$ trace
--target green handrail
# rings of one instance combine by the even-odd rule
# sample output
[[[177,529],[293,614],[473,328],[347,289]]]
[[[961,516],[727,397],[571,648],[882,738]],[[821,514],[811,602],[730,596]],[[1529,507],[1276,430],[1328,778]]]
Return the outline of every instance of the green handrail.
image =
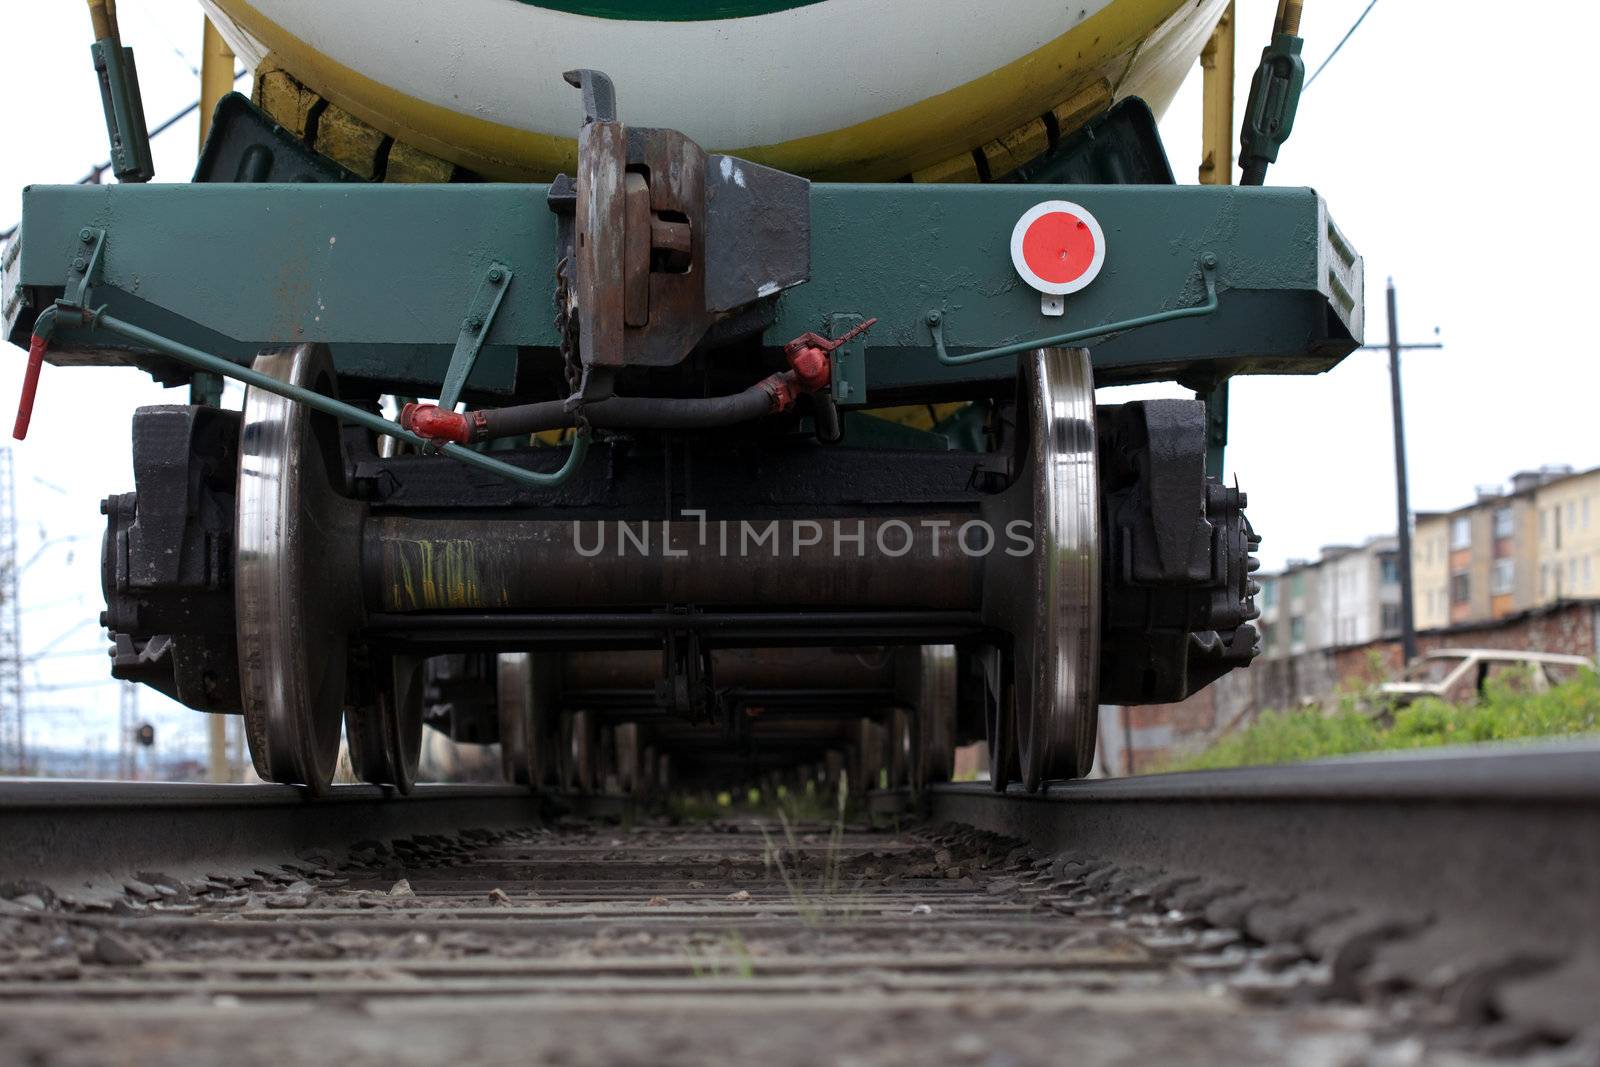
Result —
[[[937,309],[929,311],[926,317],[936,357],[942,364],[956,366],[1021,353],[1035,349],[1059,346],[1103,335],[1184,318],[1208,315],[1216,310],[1218,303],[1215,275],[1219,261],[1212,252],[1201,253],[1198,262],[1206,294],[1205,302],[1197,305],[1154,313],[1117,322],[1103,324],[1066,333],[953,356],[946,351],[943,335],[943,312]]]

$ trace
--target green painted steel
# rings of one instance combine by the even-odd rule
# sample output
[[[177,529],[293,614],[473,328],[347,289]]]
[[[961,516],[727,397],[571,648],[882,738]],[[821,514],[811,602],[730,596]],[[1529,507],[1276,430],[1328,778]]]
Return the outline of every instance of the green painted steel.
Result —
[[[439,395],[438,407],[453,411],[472,374],[486,334],[492,327],[495,316],[514,277],[514,271],[503,263],[491,264],[462,321],[461,328]]]
[[[809,330],[825,332],[836,315],[878,316],[863,344],[872,400],[906,397],[931,387],[999,381],[1014,376],[1014,357],[949,367],[937,360],[927,314],[938,309],[951,354],[1023,343],[1080,323],[1085,327],[1196,306],[1207,298],[1196,260],[1205,251],[1217,255],[1217,311],[1203,318],[1164,322],[1122,335],[1088,338],[1101,383],[1326,370],[1360,343],[1360,262],[1330,224],[1320,199],[1311,189],[1226,187],[817,184],[812,187],[812,279],[782,296],[764,342],[775,347]],[[21,344],[34,314],[60,294],[64,272],[85,226],[106,231],[101,278],[94,295],[113,316],[244,365],[264,346],[310,340],[329,343],[341,375],[400,392],[437,396],[467,309],[493,262],[517,274],[485,335],[471,385],[485,392],[512,390],[519,345],[528,359],[559,360],[552,310],[555,225],[542,185],[218,185],[36,186],[24,191],[20,259],[11,269],[23,294],[5,328]],[[1107,237],[1106,265],[1093,285],[1067,299],[1066,320],[1042,316],[1038,295],[1016,276],[1008,252],[1015,219],[1037,202],[1066,196],[1095,213]],[[62,325],[51,359],[78,363],[134,362],[174,379],[185,369]]]
[[[1227,379],[1223,379],[1204,392],[1202,397],[1206,407],[1206,475],[1219,479],[1223,478],[1225,454],[1228,432],[1229,406],[1229,385]]]
[[[132,48],[123,47],[114,36],[95,41],[91,48],[91,56],[100,87],[109,147],[112,172],[120,182],[148,182],[154,174],[150,143]]]
[[[1298,35],[1279,32],[1263,51],[1246,99],[1245,113],[1241,128],[1240,164],[1243,184],[1258,187],[1262,182],[1269,164],[1276,162],[1280,149],[1291,134],[1304,82],[1304,68],[1301,53],[1303,41]]]

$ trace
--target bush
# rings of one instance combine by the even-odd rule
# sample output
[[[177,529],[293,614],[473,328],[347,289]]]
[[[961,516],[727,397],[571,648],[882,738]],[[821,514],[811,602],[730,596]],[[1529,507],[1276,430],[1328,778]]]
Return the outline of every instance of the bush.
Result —
[[[1362,702],[1342,693],[1331,713],[1318,707],[1288,712],[1266,712],[1245,731],[1223,738],[1199,754],[1173,763],[1167,770],[1188,770],[1285,763],[1372,751],[1574,735],[1600,731],[1600,674],[1584,670],[1568,682],[1539,693],[1528,691],[1526,676],[1509,675],[1491,679],[1477,704],[1454,705],[1428,697],[1394,710],[1390,725],[1360,707]]]

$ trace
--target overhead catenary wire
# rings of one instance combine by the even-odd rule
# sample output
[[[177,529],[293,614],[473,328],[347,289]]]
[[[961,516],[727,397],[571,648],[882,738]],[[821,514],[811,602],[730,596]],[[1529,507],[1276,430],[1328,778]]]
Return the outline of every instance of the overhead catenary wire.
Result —
[[[1368,4],[1330,52],[1313,72],[1305,81],[1305,89],[1309,87],[1338,54],[1344,45],[1356,31],[1377,3],[1377,0],[1369,0]]]

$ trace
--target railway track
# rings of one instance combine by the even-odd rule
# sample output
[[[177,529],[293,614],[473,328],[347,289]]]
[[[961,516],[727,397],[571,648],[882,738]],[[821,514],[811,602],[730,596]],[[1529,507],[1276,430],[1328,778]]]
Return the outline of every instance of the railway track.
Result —
[[[361,786],[310,804],[289,789],[5,782],[0,795],[0,1062],[447,1063],[1063,1063],[1593,1063],[1600,1049],[1593,1022],[1600,867],[1600,749],[1565,747],[1486,756],[1447,756],[1051,786],[1042,797],[998,796],[973,786],[935,790],[917,817],[792,824],[756,816],[676,823],[601,800],[542,800],[505,788],[426,787],[403,801]]]

